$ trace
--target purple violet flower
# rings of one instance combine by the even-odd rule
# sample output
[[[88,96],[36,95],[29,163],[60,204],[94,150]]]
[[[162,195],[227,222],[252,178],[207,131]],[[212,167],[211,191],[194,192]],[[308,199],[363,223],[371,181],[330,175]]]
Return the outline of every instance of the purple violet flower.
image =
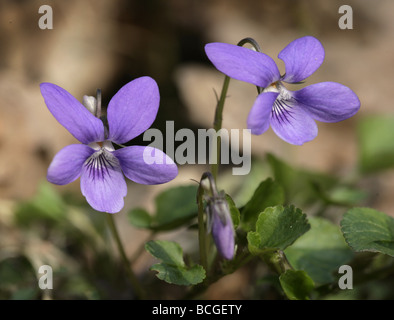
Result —
[[[87,201],[95,210],[104,212],[113,213],[119,212],[124,206],[124,198],[127,193],[127,186],[123,175],[135,182],[142,184],[159,184],[167,182],[175,178],[178,172],[177,166],[170,157],[158,149],[141,146],[132,146],[115,149],[112,143],[123,144],[138,136],[150,127],[157,115],[160,97],[158,87],[155,81],[149,77],[141,77],[130,82],[121,88],[111,99],[107,109],[108,129],[104,124],[102,120],[94,115],[97,107],[97,101],[92,97],[84,97],[84,103],[86,107],[70,94],[59,86],[49,83],[44,83],[40,85],[42,95],[49,110],[59,123],[63,125],[81,144],[73,144],[65,147],[56,154],[48,169],[47,178],[49,182],[60,185],[65,185],[81,177],[81,190]],[[163,158],[162,164],[156,163],[148,164],[144,159],[154,155],[154,159]]]
[[[318,129],[314,120],[325,122],[336,122],[344,120],[354,115],[360,109],[360,102],[356,94],[349,88],[341,84],[333,82],[324,82],[307,86],[297,91],[291,91],[285,88],[282,82],[291,83],[298,83],[304,80],[315,72],[323,62],[325,53],[322,45],[315,37],[307,36],[293,41],[279,53],[278,57],[285,62],[286,73],[281,76],[277,66],[273,59],[263,53],[239,46],[223,43],[210,43],[205,46],[207,56],[217,69],[232,78],[251,83],[259,87],[264,88],[257,98],[249,114],[247,121],[247,126],[253,134],[259,135],[263,133],[271,126],[274,131],[280,138],[289,143],[299,145],[314,139],[317,135]]]

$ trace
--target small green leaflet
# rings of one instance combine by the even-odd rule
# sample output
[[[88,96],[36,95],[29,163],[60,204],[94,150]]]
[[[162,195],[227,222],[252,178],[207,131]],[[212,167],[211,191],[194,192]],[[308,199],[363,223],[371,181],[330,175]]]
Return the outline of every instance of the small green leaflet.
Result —
[[[293,243],[296,239],[309,230],[310,226],[304,213],[299,209],[292,206],[284,207],[280,205],[274,207],[270,207],[264,210],[259,216],[256,223],[256,231],[248,233],[247,237],[249,245],[249,249],[252,254],[259,254],[262,252],[269,250],[283,250]]]
[[[145,246],[147,251],[156,258],[160,259],[162,262],[154,265],[149,269],[158,272],[156,276],[160,279],[172,284],[188,286],[197,284],[203,281],[205,277],[205,271],[201,265],[186,266],[183,259],[183,251],[177,242],[157,240],[155,241],[149,241]]]

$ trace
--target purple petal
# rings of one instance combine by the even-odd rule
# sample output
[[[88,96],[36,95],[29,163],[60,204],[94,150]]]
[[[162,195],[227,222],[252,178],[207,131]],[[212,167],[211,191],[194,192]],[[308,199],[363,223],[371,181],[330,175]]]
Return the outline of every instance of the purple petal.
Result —
[[[75,180],[80,176],[82,169],[83,164],[95,151],[95,150],[86,145],[80,144],[74,144],[65,147],[57,153],[49,166],[47,176],[47,180],[52,183],[59,185],[64,185],[70,183]]]
[[[234,228],[230,216],[226,214],[226,220],[224,224],[218,214],[213,214],[212,231],[212,235],[216,246],[218,251],[225,259],[230,260],[234,257]]]
[[[251,131],[252,134],[259,135],[265,132],[269,128],[270,124],[270,115],[275,101],[279,93],[273,92],[262,92],[257,98],[248,116],[247,122],[247,126]]]
[[[65,127],[76,139],[85,144],[104,140],[104,127],[102,121],[93,115],[75,98],[65,90],[58,86],[50,83],[41,83],[40,87],[42,95],[49,110],[59,123]]]
[[[290,144],[301,145],[306,142],[312,140],[317,136],[318,130],[315,121],[304,111],[296,104],[289,105],[288,101],[283,101],[279,100],[275,100],[274,109],[272,110],[270,123],[273,130],[279,137]]]
[[[280,73],[274,60],[265,54],[246,48],[230,44],[222,43],[210,43],[205,46],[206,54],[215,67],[220,71],[230,77],[239,80],[251,83],[260,87],[266,87],[280,78]]]
[[[158,86],[152,78],[148,77],[141,77],[130,82],[121,88],[113,97],[109,103],[107,112],[107,116],[109,125],[109,140],[121,144],[129,141],[142,133],[150,127],[155,119],[158,111],[160,98]]]
[[[114,213],[119,212],[124,206],[124,198],[127,193],[127,186],[118,161],[112,154],[104,149],[103,149],[94,153],[83,165],[81,177],[81,190],[87,201],[95,210],[103,212]]]
[[[286,73],[283,80],[290,83],[299,82],[305,79],[314,73],[320,66],[324,60],[325,52],[323,47],[319,40],[310,36],[306,36],[293,41],[280,52],[278,57],[285,62]]]
[[[131,146],[116,150],[112,153],[118,158],[122,169],[126,177],[135,182],[149,185],[166,183],[167,182],[174,179],[178,174],[178,170],[176,165],[171,158],[161,151],[161,150],[147,146]]]
[[[344,120],[354,115],[360,109],[360,102],[356,94],[352,90],[345,86],[334,82],[324,82],[311,85],[293,93],[295,99],[301,104],[303,109],[307,111],[314,119],[324,122],[336,122]]]

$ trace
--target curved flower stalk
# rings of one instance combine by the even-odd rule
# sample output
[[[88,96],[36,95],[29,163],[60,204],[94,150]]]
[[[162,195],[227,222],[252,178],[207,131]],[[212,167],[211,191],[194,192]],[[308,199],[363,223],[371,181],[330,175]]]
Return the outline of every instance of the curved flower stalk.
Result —
[[[217,69],[232,78],[251,83],[263,89],[257,98],[248,116],[247,125],[253,134],[259,135],[265,132],[271,126],[274,131],[280,138],[289,143],[299,145],[312,140],[317,136],[318,130],[315,120],[325,122],[336,122],[344,120],[354,115],[360,109],[360,102],[356,94],[349,88],[341,84],[333,82],[324,82],[311,85],[297,91],[291,91],[286,88],[283,83],[295,84],[304,80],[315,72],[323,62],[325,54],[324,48],[316,38],[310,36],[306,36],[293,41],[280,52],[278,57],[285,62],[286,73],[281,76],[276,64],[272,58],[263,53],[239,46],[223,43],[210,43],[205,46],[207,56]]]
[[[68,92],[55,84],[44,83],[40,85],[42,95],[49,110],[59,123],[65,127],[81,144],[73,144],[65,147],[56,154],[48,169],[47,178],[49,182],[60,185],[65,185],[81,177],[81,190],[87,201],[95,210],[104,212],[113,213],[119,212],[124,207],[124,198],[127,193],[127,186],[124,176],[133,181],[142,184],[159,184],[167,182],[177,177],[178,170],[176,165],[171,158],[161,151],[152,147],[134,146],[125,147],[115,150],[113,144],[123,144],[138,136],[150,127],[157,115],[160,97],[156,82],[151,77],[141,77],[130,82],[121,88],[110,100],[107,110],[108,126],[100,118],[100,102],[91,97],[84,97],[84,106]],[[161,161],[152,161],[152,159],[161,159]]]

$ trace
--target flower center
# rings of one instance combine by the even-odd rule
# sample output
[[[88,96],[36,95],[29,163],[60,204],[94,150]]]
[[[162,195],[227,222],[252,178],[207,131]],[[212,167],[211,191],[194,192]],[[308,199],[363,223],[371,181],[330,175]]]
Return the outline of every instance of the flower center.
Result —
[[[271,117],[276,119],[279,123],[283,123],[287,122],[290,123],[290,118],[294,118],[292,111],[294,99],[290,91],[285,88],[281,81],[273,82],[269,87],[265,88],[263,92],[275,92],[279,94],[274,102],[271,112]]]
[[[110,172],[116,169],[119,165],[117,158],[109,151],[104,147],[94,153],[85,161],[84,165],[86,168],[90,178],[95,179],[105,179],[106,176],[111,174]]]
[[[104,141],[94,142],[93,142],[88,145],[88,146],[97,151],[101,150],[105,150],[104,149],[111,152],[115,150],[113,146],[111,141],[107,140]]]

